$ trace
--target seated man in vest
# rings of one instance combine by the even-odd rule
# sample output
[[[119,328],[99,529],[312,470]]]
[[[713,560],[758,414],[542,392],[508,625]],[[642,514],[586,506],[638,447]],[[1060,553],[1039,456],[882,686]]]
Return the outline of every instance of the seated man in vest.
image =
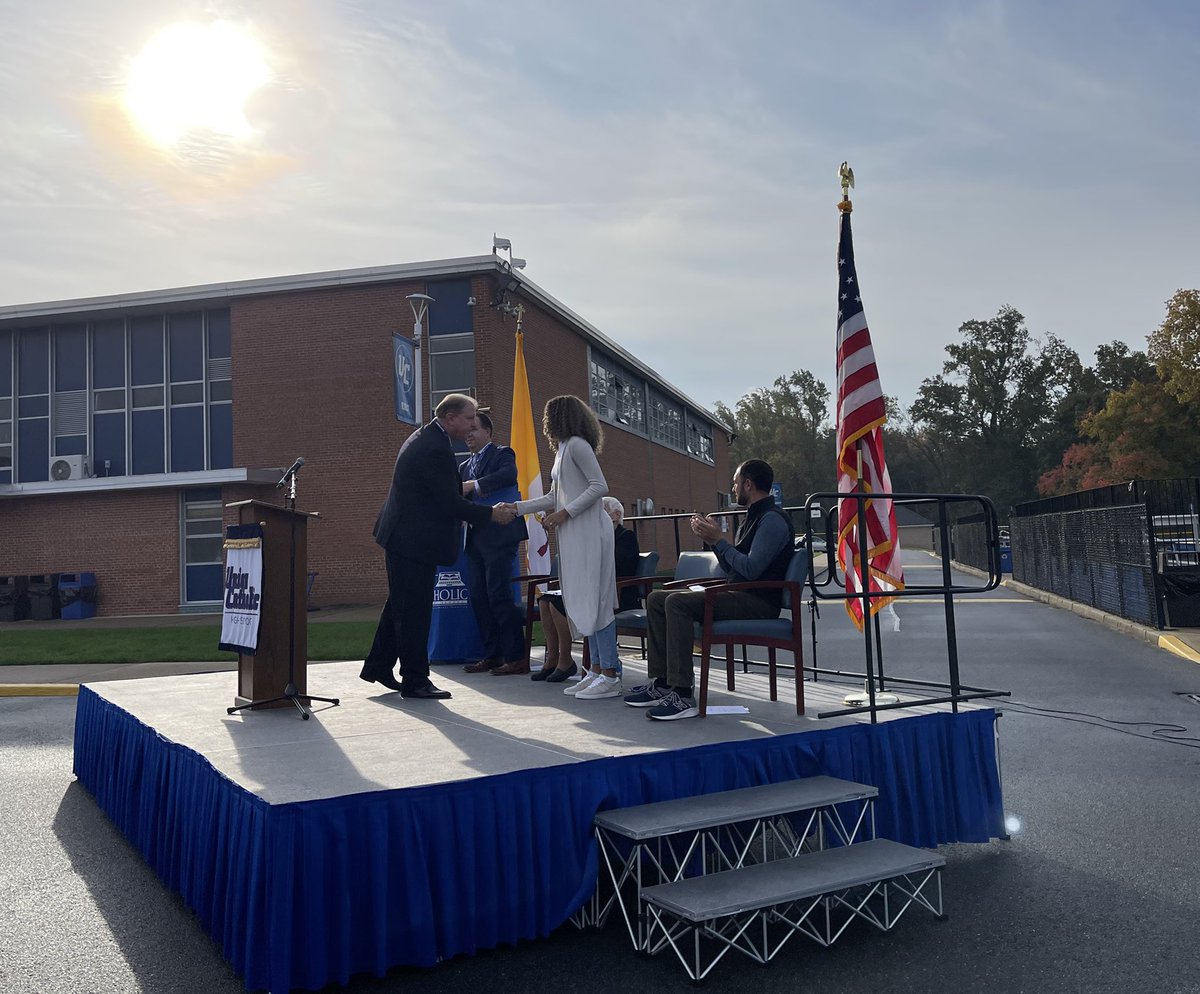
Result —
[[[710,516],[693,515],[690,524],[693,533],[711,546],[730,583],[783,579],[794,549],[794,530],[789,516],[776,506],[770,492],[774,472],[766,461],[751,459],[736,468],[731,491],[737,505],[748,508],[732,544],[722,538],[719,526]],[[647,716],[660,721],[696,717],[699,711],[694,694],[693,644],[695,623],[703,621],[704,593],[687,590],[666,591],[653,590],[646,601],[648,637],[647,649],[649,684],[635,688],[623,698],[628,706],[648,709]],[[764,619],[777,618],[782,608],[782,590],[727,591],[716,597],[714,620]]]

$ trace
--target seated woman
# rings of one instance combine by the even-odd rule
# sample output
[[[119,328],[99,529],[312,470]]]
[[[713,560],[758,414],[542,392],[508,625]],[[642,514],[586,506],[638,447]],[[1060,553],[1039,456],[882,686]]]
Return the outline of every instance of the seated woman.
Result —
[[[571,652],[572,641],[570,627],[564,611],[561,595],[551,592],[539,596],[539,609],[546,645],[543,669],[530,675],[532,680],[545,680],[557,669],[574,671],[574,662]],[[636,533],[623,526],[624,511],[620,501],[610,496],[604,496],[602,503],[614,525],[614,549],[615,571],[617,579],[637,575],[640,551]],[[642,589],[633,584],[619,590],[618,612],[641,607]],[[582,676],[568,679],[581,682],[588,672],[584,670]]]

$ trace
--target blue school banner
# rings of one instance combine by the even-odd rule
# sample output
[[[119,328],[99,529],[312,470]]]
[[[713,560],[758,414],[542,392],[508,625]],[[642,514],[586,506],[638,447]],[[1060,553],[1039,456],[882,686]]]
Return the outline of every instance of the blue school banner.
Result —
[[[417,410],[416,391],[417,380],[416,363],[416,351],[412,340],[394,332],[392,336],[395,391],[395,416],[398,421],[412,425],[420,425],[420,416]]]

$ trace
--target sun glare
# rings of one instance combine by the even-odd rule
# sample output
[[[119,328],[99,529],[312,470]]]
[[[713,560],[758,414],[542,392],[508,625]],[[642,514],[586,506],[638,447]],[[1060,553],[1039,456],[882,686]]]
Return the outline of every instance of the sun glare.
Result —
[[[246,99],[268,80],[268,71],[259,45],[246,31],[226,22],[217,21],[210,24],[181,23],[165,28],[152,38],[130,66],[124,101],[132,120],[153,142],[172,146],[186,136],[205,132],[237,139],[248,137],[253,131],[243,112]]]

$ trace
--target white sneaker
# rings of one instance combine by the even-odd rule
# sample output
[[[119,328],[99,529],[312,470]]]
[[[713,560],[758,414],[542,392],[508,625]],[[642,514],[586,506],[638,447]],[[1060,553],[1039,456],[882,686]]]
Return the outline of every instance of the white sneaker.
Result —
[[[619,677],[607,677],[602,675],[576,694],[576,699],[583,700],[596,700],[623,696],[623,686]]]
[[[601,676],[599,671],[592,672],[590,671],[583,675],[578,682],[564,688],[563,693],[569,696],[575,696],[581,691],[585,689],[596,679]]]

